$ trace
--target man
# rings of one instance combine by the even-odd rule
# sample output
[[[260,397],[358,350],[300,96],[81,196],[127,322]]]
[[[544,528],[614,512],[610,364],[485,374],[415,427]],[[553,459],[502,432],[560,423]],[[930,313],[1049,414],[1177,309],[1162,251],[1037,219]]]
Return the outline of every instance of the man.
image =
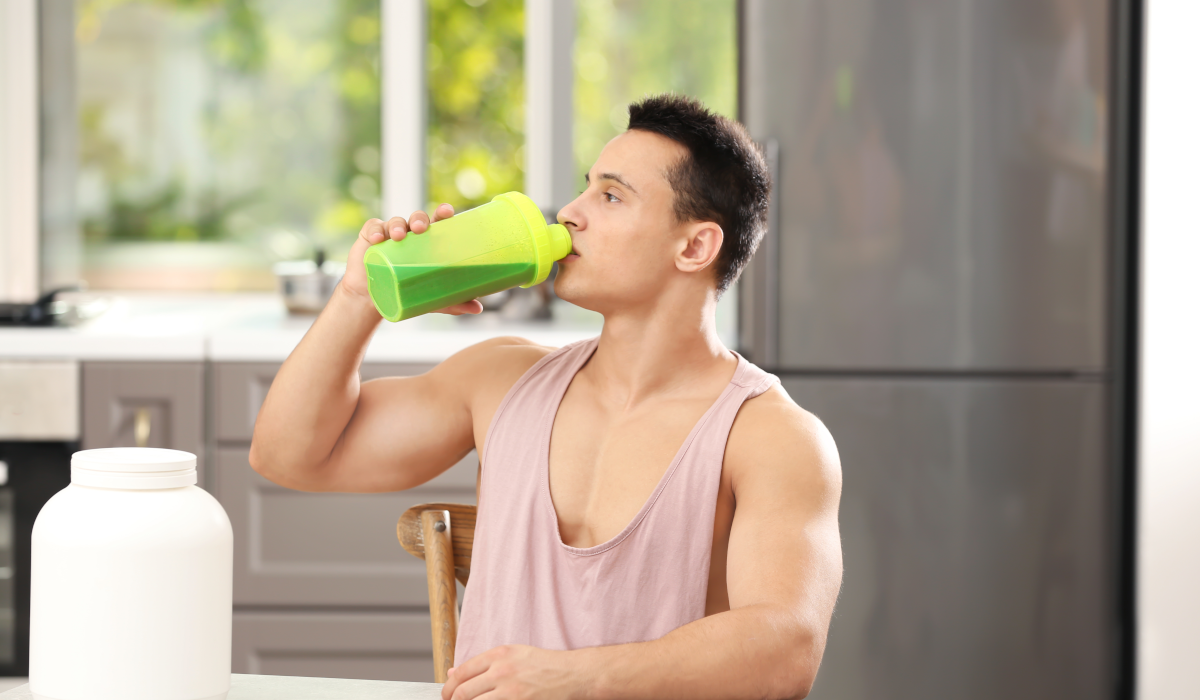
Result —
[[[250,460],[256,470],[283,486],[312,491],[382,492],[411,488],[438,476],[474,448],[480,456],[479,510],[471,580],[464,597],[454,668],[442,694],[446,700],[529,698],[801,698],[809,692],[819,665],[842,573],[837,513],[841,476],[835,445],[820,421],[793,403],[774,378],[723,347],[714,328],[717,298],[733,283],[763,234],[770,183],[763,159],[741,126],[684,97],[656,96],[630,106],[630,129],[609,142],[588,174],[588,186],[558,217],[572,234],[573,252],[561,262],[554,289],[561,299],[604,314],[601,337],[556,350],[515,338],[498,338],[463,350],[423,376],[358,382],[357,368],[380,318],[369,299],[362,260],[366,248],[385,239],[424,234],[430,224],[426,213],[366,223],[349,256],[347,273],[328,306],[281,369],[257,419]],[[479,313],[473,300],[445,310],[450,313]],[[454,214],[442,204],[432,220]]]

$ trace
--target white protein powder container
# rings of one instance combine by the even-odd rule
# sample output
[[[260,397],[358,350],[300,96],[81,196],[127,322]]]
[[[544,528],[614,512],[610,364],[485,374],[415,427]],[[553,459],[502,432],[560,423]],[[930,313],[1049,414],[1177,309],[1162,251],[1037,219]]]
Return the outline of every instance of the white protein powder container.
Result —
[[[32,695],[48,700],[223,700],[230,686],[233,534],[229,519],[217,500],[197,486],[196,457],[188,452],[150,448],[111,448],[80,451],[72,457],[72,483],[48,501],[35,520],[32,540],[29,676]]]

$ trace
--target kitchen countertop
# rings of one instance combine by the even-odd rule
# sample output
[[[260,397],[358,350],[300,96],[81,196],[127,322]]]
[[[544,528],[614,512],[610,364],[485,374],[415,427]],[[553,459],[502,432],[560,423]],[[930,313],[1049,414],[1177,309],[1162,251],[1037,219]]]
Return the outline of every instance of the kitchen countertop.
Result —
[[[289,314],[277,294],[203,294],[95,293],[86,296],[108,302],[108,311],[79,326],[34,328],[0,327],[0,360],[169,361],[283,361],[307,331],[316,316]],[[600,334],[600,316],[561,302],[555,307],[556,319],[549,321],[507,322],[490,312],[474,318],[430,314],[394,324],[383,321],[368,348],[364,362],[437,362],[470,345],[501,335],[516,335],[544,345],[557,347]]]
[[[227,700],[440,700],[442,684],[385,681],[249,675],[233,674]],[[0,694],[0,700],[35,700],[27,684]]]

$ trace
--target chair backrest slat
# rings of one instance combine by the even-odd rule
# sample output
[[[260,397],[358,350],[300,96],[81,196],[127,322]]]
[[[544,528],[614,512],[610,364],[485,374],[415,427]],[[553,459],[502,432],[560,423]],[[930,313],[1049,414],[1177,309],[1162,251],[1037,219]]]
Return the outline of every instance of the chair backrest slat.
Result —
[[[435,682],[445,683],[454,658],[457,632],[457,594],[454,578],[466,586],[469,578],[476,516],[476,505],[433,503],[417,505],[407,510],[397,522],[397,536],[400,544],[411,554],[426,561],[427,580],[430,598],[431,630],[434,649]],[[426,535],[430,537],[432,556],[426,557]],[[447,558],[453,560],[452,574]],[[448,521],[449,533],[442,525]]]
[[[476,517],[476,506],[467,504],[429,503],[415,506],[407,510],[400,518],[397,524],[397,536],[400,543],[409,553],[421,559],[425,558],[421,519],[421,513],[429,510],[446,511],[450,512],[450,527],[454,556],[455,578],[466,586],[469,576]]]

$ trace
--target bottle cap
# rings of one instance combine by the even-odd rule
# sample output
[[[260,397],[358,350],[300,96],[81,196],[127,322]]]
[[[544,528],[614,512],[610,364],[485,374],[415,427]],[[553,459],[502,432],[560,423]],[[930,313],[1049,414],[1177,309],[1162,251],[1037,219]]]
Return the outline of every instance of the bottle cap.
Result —
[[[105,488],[142,490],[186,487],[197,484],[196,455],[184,451],[156,448],[119,447],[87,450],[76,452],[72,457],[72,484]]]
[[[534,278],[521,286],[525,288],[534,286],[546,280],[554,262],[563,258],[570,253],[572,246],[569,231],[560,224],[547,224],[543,214],[529,197],[519,192],[511,192],[495,196],[492,201],[503,200],[514,205],[522,215],[528,225],[533,242],[536,261]]]

